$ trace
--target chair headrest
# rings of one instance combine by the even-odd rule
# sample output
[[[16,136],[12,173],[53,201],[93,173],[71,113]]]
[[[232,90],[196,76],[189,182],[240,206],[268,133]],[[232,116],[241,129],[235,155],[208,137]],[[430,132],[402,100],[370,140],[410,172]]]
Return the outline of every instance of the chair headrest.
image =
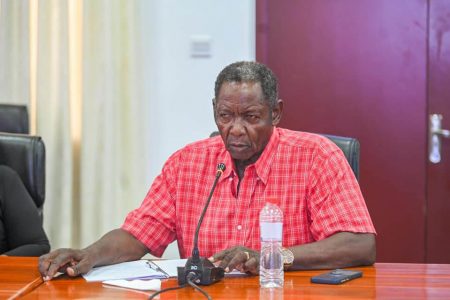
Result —
[[[24,105],[0,104],[0,132],[18,133],[27,134],[29,133],[29,127],[27,107]]]
[[[45,146],[40,136],[33,136],[21,134],[14,134],[0,133],[0,164],[7,165],[16,171],[21,178],[30,195],[35,202],[38,208],[44,204],[45,198]]]

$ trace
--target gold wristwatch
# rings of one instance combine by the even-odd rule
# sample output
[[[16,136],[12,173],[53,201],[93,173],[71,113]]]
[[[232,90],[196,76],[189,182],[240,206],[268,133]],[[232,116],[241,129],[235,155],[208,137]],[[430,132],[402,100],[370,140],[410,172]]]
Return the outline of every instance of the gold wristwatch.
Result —
[[[285,271],[289,269],[293,264],[294,258],[293,252],[287,248],[282,247],[281,252],[282,252],[284,268]]]

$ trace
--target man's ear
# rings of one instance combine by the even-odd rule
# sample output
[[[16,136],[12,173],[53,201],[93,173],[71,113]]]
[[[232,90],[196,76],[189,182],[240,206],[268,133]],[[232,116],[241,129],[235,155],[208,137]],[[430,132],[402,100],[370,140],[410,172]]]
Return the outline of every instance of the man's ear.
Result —
[[[216,120],[216,98],[212,98],[213,114],[215,122]]]
[[[282,114],[283,110],[283,106],[284,104],[282,100],[280,99],[278,99],[275,105],[272,109],[272,125],[274,126],[278,125],[281,119]]]

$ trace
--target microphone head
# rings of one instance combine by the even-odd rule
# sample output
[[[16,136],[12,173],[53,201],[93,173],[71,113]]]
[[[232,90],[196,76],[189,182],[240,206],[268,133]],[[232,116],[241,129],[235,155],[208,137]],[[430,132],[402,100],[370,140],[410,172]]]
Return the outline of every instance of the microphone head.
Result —
[[[220,177],[225,169],[226,169],[226,167],[224,163],[219,163],[217,166],[216,178]]]
[[[223,163],[219,163],[217,166],[217,171],[219,171],[223,172],[226,168],[225,164]]]

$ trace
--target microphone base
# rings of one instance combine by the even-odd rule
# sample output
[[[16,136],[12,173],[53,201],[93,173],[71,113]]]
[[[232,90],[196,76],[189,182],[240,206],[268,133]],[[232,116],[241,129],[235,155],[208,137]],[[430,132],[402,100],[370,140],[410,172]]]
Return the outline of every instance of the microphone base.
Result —
[[[187,283],[188,276],[197,277],[199,278],[193,282],[198,285],[210,285],[221,280],[224,276],[224,269],[216,266],[207,259],[205,258],[200,258],[198,261],[194,262],[192,258],[189,258],[186,263],[184,267],[177,267],[178,277],[178,284],[183,285]]]

